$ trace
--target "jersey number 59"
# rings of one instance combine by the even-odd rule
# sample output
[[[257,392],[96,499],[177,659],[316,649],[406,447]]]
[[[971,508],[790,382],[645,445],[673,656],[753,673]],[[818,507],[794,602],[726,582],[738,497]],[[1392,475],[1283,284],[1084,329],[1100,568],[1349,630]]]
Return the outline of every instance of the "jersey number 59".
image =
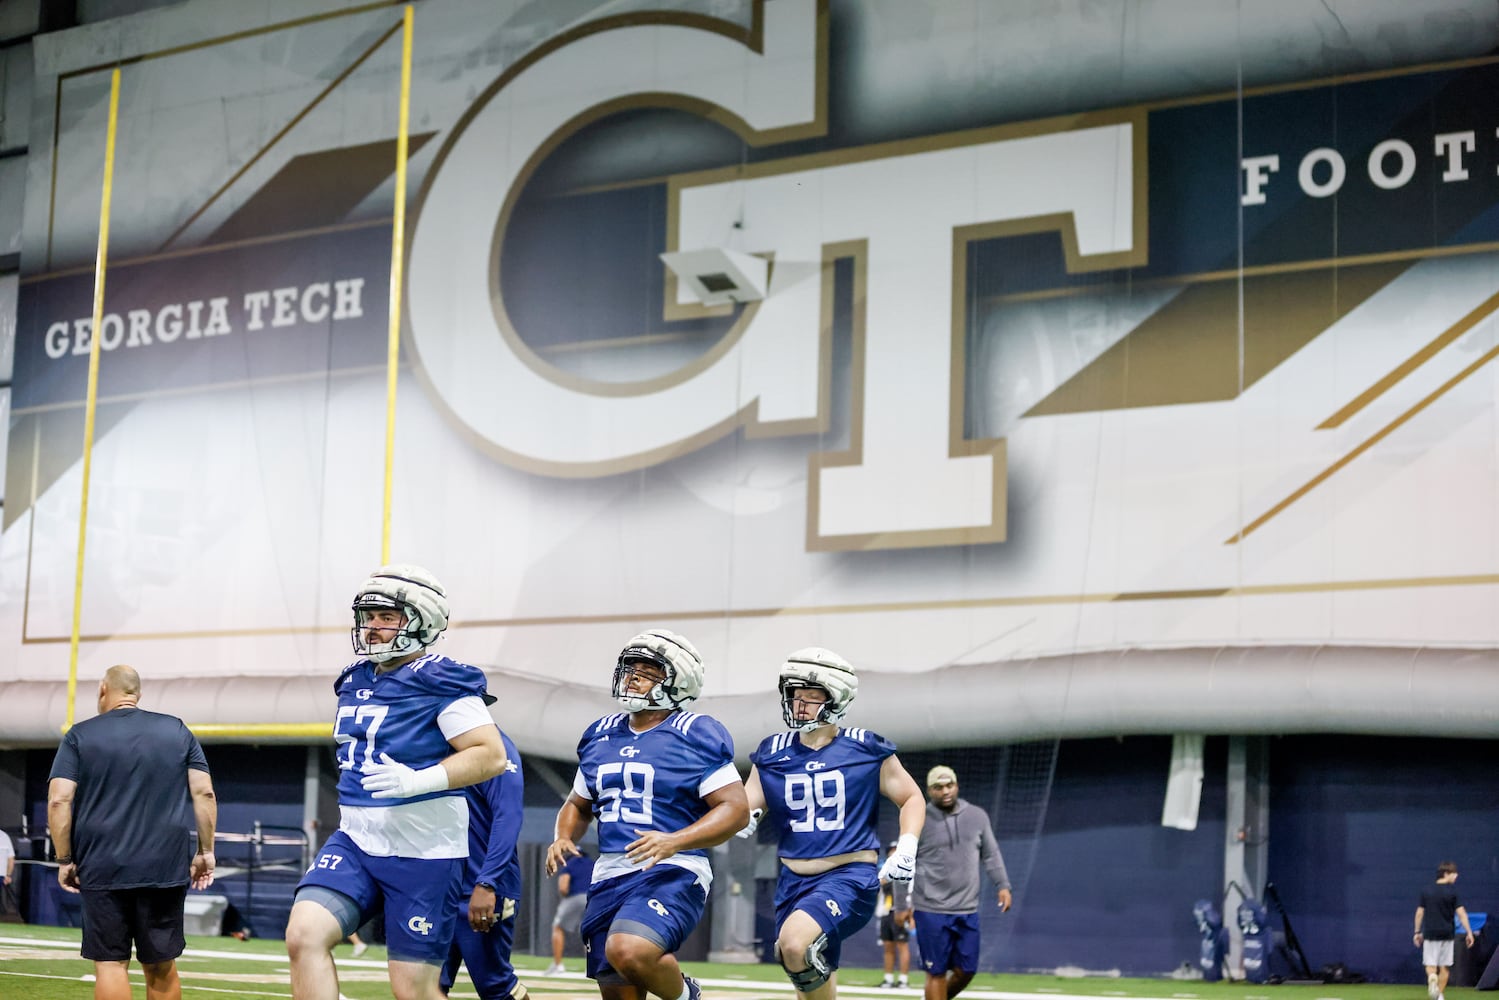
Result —
[[[600,823],[621,821],[649,826],[652,822],[654,771],[652,764],[633,762],[611,762],[600,765],[596,777],[596,800],[599,805],[598,819]]]

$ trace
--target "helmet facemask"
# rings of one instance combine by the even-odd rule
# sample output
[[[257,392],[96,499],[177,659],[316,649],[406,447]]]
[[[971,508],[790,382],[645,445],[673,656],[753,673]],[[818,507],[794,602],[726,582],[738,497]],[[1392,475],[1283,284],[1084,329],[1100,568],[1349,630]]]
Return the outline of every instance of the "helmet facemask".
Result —
[[[783,720],[789,729],[810,732],[823,726],[842,722],[857,694],[857,675],[852,665],[832,651],[819,647],[810,647],[793,652],[781,668],[778,685],[782,703]],[[801,721],[796,718],[794,705],[796,691],[808,688],[817,688],[828,694],[828,700],[812,720]]]
[[[351,632],[351,641],[356,655],[377,663],[383,663],[417,653],[434,643],[448,625],[448,607],[442,586],[431,574],[416,566],[385,566],[375,571],[361,587],[352,604],[355,622]],[[402,616],[403,622],[391,629],[392,637],[385,641],[370,641],[370,624],[379,615],[392,613]]]
[[[354,605],[355,626],[351,630],[352,645],[356,655],[377,663],[383,663],[422,649],[420,616],[414,613],[415,609],[374,595],[365,595],[363,599]],[[382,624],[377,627],[386,632],[394,632],[387,642],[370,642],[371,623],[383,613],[394,611],[402,618],[393,630]]]
[[[612,694],[630,713],[673,708],[666,690],[675,686],[672,668],[654,659],[638,657],[627,660],[621,657],[614,672]],[[642,668],[653,668],[652,674],[660,671],[663,675],[645,694],[639,694],[632,690],[630,682]]]
[[[695,700],[701,689],[703,670],[700,655],[684,637],[665,630],[654,630],[635,636],[620,653],[613,676],[612,695],[629,713],[678,709]],[[630,681],[642,665],[656,668],[651,672],[664,675],[646,693],[640,694],[631,690]]]
[[[831,717],[836,708],[835,702],[830,692],[819,685],[814,685],[783,681],[780,685],[783,719],[788,728],[808,732],[837,721]],[[797,719],[796,706],[799,693],[809,690],[820,691],[827,696],[827,700],[820,704],[817,712],[810,720]]]

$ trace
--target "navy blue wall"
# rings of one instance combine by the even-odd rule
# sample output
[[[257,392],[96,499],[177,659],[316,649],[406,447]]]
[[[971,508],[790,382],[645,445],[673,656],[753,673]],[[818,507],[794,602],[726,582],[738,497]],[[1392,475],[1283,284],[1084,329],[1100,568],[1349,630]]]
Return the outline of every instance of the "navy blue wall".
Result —
[[[1169,736],[1061,742],[1040,838],[1014,833],[1013,787],[1007,788],[1004,747],[901,754],[906,767],[921,781],[930,765],[948,763],[958,771],[962,796],[992,814],[1017,889],[1015,910],[999,915],[987,879],[984,888],[982,968],[995,971],[1048,970],[1067,965],[1159,976],[1194,958],[1198,944],[1190,910],[1198,898],[1217,898],[1223,879],[1226,738],[1209,738],[1199,825],[1193,832],[1160,826],[1171,747]],[[1499,848],[1494,815],[1499,796],[1499,743],[1365,737],[1284,737],[1270,739],[1271,779],[1269,869],[1313,969],[1337,962],[1376,981],[1419,982],[1422,976],[1409,934],[1418,893],[1440,860],[1456,860],[1462,874],[1457,886],[1470,912],[1499,912]],[[255,820],[294,827],[300,824],[305,748],[210,745],[208,752],[221,805],[220,830],[247,831]],[[548,840],[556,794],[528,768],[526,842]],[[27,799],[34,832],[45,827],[45,783],[52,753],[38,750],[27,754]],[[846,965],[875,966],[881,956],[872,926],[844,947]],[[279,936],[283,916],[258,906],[262,936]],[[885,802],[880,824],[886,840],[895,835],[895,811]],[[37,919],[62,918],[55,908],[33,896]],[[216,886],[238,902],[244,889],[242,877]],[[221,848],[221,865],[241,860]],[[558,773],[570,773],[570,762],[557,762]]]
[[[1459,867],[1458,893],[1468,911],[1499,914],[1499,839],[1496,835],[1496,807],[1499,797],[1499,746],[1492,742],[1364,737],[1289,737],[1272,740],[1270,872],[1313,969],[1338,961],[1376,981],[1419,982],[1424,978],[1411,938],[1412,920],[1421,886],[1434,879],[1437,862],[1452,859]]]
[[[1189,832],[1160,826],[1171,752],[1169,736],[1062,741],[1040,838],[1033,842],[1000,832],[1000,843],[1017,890],[1013,910],[1000,914],[987,878],[981,891],[982,936],[981,967],[988,971],[1053,970],[1064,965],[1093,970],[1119,969],[1125,975],[1161,975],[1196,957],[1197,937],[1190,910],[1197,898],[1215,898],[1222,883],[1225,739],[1207,740],[1204,784],[1198,828]],[[996,748],[901,755],[920,783],[931,764],[946,763],[957,769],[961,797],[989,810],[998,830],[1007,825],[994,806],[1001,774],[1001,751]]]

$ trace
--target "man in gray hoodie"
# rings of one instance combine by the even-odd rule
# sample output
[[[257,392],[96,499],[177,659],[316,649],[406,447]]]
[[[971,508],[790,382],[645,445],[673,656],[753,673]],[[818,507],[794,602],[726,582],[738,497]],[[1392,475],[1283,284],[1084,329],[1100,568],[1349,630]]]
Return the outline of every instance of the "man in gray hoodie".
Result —
[[[998,888],[998,905],[1002,911],[1009,911],[1012,901],[1010,881],[987,814],[958,797],[956,772],[942,764],[928,771],[926,821],[919,842],[911,898],[922,965],[926,972],[925,1000],[952,1000],[970,983],[978,967],[980,928],[978,913],[980,885],[980,863]]]

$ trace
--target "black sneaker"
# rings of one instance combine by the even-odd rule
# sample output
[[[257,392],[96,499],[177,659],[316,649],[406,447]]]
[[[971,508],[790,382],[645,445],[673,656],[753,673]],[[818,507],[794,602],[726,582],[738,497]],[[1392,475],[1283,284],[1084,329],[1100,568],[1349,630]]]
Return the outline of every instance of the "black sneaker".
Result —
[[[701,988],[694,979],[685,975],[683,977],[688,993],[688,1000],[702,1000],[702,992]]]

